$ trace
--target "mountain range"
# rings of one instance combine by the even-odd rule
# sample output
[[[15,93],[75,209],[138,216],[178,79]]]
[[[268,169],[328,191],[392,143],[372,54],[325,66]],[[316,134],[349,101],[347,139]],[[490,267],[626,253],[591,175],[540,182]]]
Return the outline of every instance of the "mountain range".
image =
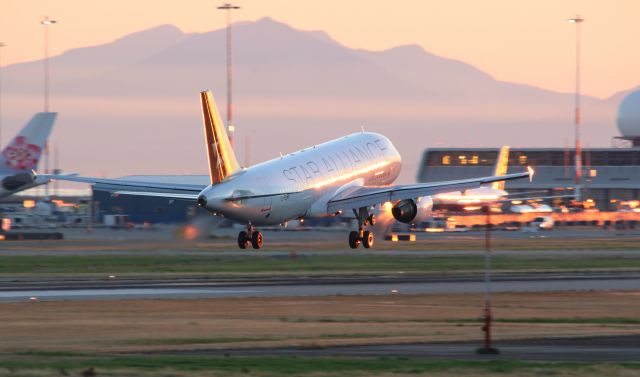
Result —
[[[396,144],[405,162],[400,181],[406,183],[415,180],[421,153],[427,147],[495,147],[505,144],[521,147],[541,146],[560,147],[573,144],[574,96],[521,84],[500,81],[467,63],[434,55],[417,45],[401,46],[382,51],[369,51],[345,47],[322,32],[298,30],[269,18],[252,22],[241,22],[233,25],[234,121],[237,128],[237,150],[240,161],[259,162],[300,148],[364,129],[385,134]],[[224,118],[226,82],[225,29],[199,33],[184,33],[174,26],[165,25],[131,34],[107,44],[70,50],[51,58],[51,109],[60,113],[53,139],[60,152],[61,166],[64,170],[96,175],[207,173],[207,165],[202,137],[198,92],[207,89],[213,90]],[[3,67],[3,142],[35,112],[42,109],[43,61],[33,61]],[[607,99],[583,96],[584,144],[588,146],[608,146],[618,133],[615,124],[615,112],[623,92]]]

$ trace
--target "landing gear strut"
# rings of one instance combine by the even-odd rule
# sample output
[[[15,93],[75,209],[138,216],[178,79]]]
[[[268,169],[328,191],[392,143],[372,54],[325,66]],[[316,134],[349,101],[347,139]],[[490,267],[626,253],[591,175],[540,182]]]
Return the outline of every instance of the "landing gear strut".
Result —
[[[254,229],[250,223],[247,229],[247,231],[243,231],[239,232],[238,237],[238,246],[242,249],[247,249],[249,242],[254,249],[260,249],[263,244],[263,237],[261,232]]]
[[[367,207],[362,207],[357,210],[353,209],[355,216],[358,221],[358,231],[351,231],[349,235],[349,246],[353,249],[357,249],[361,244],[368,249],[373,247],[374,243],[374,235],[372,231],[365,231],[363,226],[370,225],[374,225],[376,221],[375,215],[368,213]]]

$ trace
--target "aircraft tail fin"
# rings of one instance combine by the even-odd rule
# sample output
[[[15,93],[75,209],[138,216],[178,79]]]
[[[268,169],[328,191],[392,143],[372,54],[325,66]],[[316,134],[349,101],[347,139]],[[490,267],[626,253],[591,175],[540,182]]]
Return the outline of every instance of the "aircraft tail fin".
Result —
[[[227,177],[240,169],[238,162],[230,142],[224,125],[219,114],[219,112],[212,94],[210,91],[204,91],[200,93],[202,107],[204,130],[206,142],[210,175],[212,184],[220,183]]]
[[[496,176],[502,176],[507,174],[509,157],[509,151],[510,147],[505,145],[506,146],[501,147],[498,154],[498,158],[497,158],[493,175]],[[492,188],[498,190],[504,190],[505,181],[501,181],[492,183]]]
[[[46,143],[52,129],[57,113],[53,112],[38,112],[31,119],[3,150],[0,156],[0,173],[16,173],[34,170],[36,169],[41,156],[46,147]]]

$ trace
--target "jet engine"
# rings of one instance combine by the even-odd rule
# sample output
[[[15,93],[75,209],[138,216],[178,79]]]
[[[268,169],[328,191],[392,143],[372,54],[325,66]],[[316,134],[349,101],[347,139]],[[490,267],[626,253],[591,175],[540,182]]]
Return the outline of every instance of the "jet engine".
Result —
[[[5,177],[1,182],[2,188],[8,191],[12,191],[24,186],[30,185],[35,182],[35,178],[34,174],[30,173],[20,173]]]
[[[393,206],[391,211],[394,218],[398,221],[409,224],[415,223],[419,223],[426,220],[431,214],[433,206],[433,202],[431,197],[427,196],[428,197],[421,197],[415,200],[411,199],[401,200]]]

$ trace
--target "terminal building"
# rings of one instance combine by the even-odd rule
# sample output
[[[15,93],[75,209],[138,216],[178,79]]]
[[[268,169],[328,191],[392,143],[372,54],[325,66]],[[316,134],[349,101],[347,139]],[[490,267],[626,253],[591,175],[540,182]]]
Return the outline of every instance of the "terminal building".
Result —
[[[630,144],[630,148],[595,148],[583,149],[582,158],[583,165],[581,184],[582,199],[592,199],[600,210],[614,210],[621,201],[640,200],[640,90],[631,93],[624,98],[618,110],[617,124],[623,136],[615,138],[625,140]],[[509,193],[536,191],[542,191],[535,196],[555,196],[572,194],[575,186],[575,149],[551,148],[513,148],[510,153],[508,173],[523,171],[529,165],[536,171],[532,182],[525,180],[508,181],[504,187]],[[433,182],[445,180],[452,180],[491,175],[498,155],[498,148],[431,148],[424,151],[417,178],[419,182]],[[568,199],[556,201],[557,206],[563,201],[567,204]]]
[[[593,199],[596,207],[602,210],[611,210],[617,208],[617,202],[640,199],[640,148],[621,149],[617,148],[595,148],[583,150],[582,199]],[[513,148],[510,152],[508,173],[524,171],[528,165],[536,170],[532,182],[525,179],[506,182],[505,189],[510,193],[535,191],[537,196],[555,196],[572,194],[575,186],[574,149],[550,148]],[[453,180],[492,175],[499,148],[432,148],[424,152],[418,178],[418,182],[433,182],[445,180]],[[567,205],[568,199],[559,200]]]
[[[113,187],[106,184],[93,184],[92,198],[97,207],[96,217],[100,218],[104,215],[127,215],[129,220],[134,223],[184,223],[198,215],[208,215],[207,211],[197,206],[194,201],[178,200],[170,200],[159,197],[124,195],[114,195],[112,191]],[[130,176],[119,178],[131,181],[144,182],[153,182],[161,181],[167,183],[178,183],[200,185],[204,188],[209,184],[210,180],[208,175],[151,176]],[[133,189],[127,191],[136,191]],[[164,190],[170,192],[172,190]]]

